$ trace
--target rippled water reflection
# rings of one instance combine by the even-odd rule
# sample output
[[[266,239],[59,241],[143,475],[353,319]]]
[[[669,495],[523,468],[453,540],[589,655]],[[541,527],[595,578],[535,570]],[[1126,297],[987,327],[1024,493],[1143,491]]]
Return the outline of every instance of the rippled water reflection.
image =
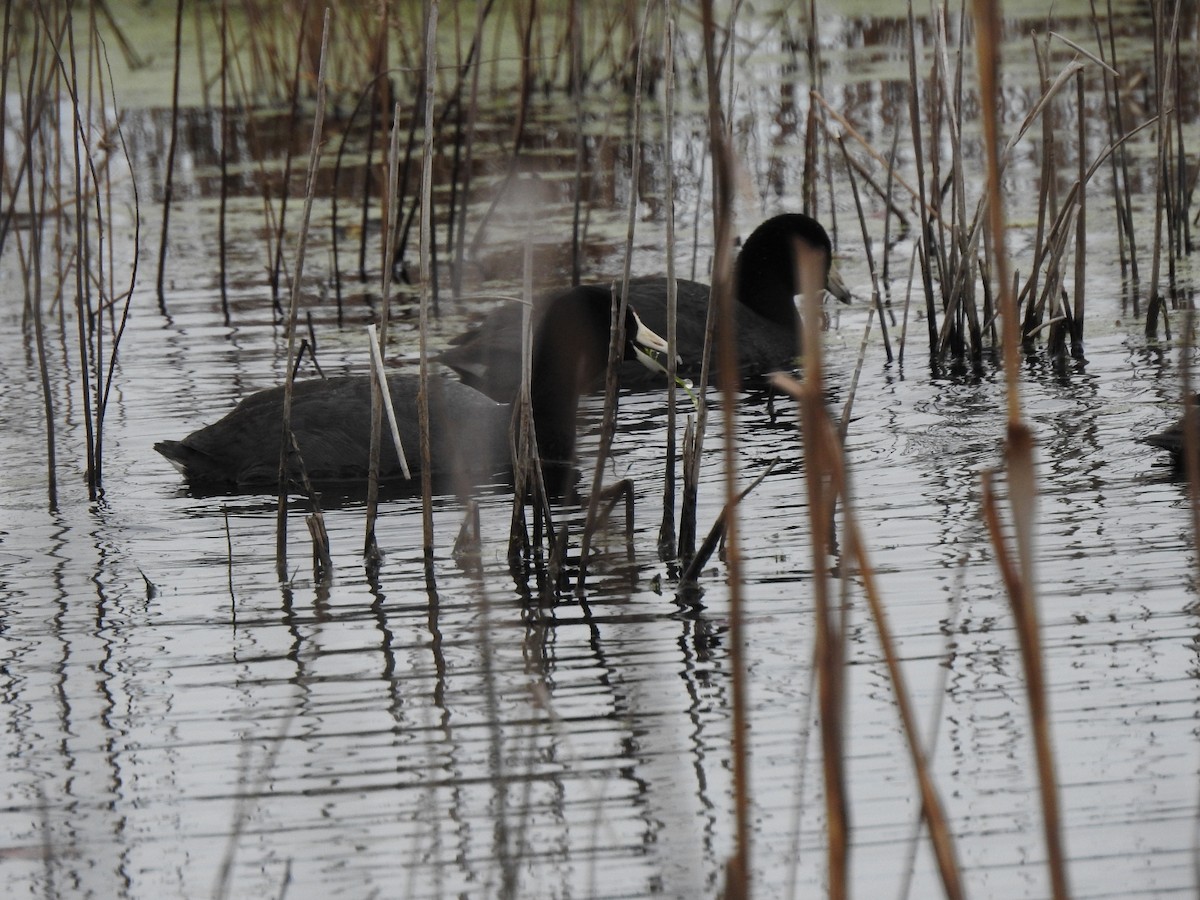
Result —
[[[60,511],[46,511],[41,388],[16,303],[0,307],[0,455],[7,461],[0,501],[0,668],[7,742],[0,861],[10,896],[189,897],[209,894],[228,860],[231,896],[492,896],[515,884],[517,896],[715,896],[732,843],[728,602],[723,561],[709,562],[698,606],[675,601],[674,571],[656,557],[665,420],[660,394],[624,395],[612,476],[638,484],[632,559],[616,528],[600,539],[585,602],[539,595],[535,580],[514,579],[505,558],[510,502],[502,488],[478,498],[484,541],[478,562],[451,554],[464,509],[452,496],[435,500],[435,595],[424,586],[419,500],[398,496],[384,504],[377,534],[386,556],[376,579],[362,569],[363,505],[353,499],[327,508],[335,575],[329,587],[312,583],[301,509],[290,513],[292,583],[276,583],[272,498],[193,498],[151,446],[218,417],[239,398],[281,378],[283,333],[272,321],[252,196],[247,197],[231,262],[230,324],[223,325],[213,280],[211,206],[189,201],[174,231],[167,314],[144,286],[136,294],[106,428],[105,499],[88,505],[78,470],[84,429],[74,383],[58,378]],[[1072,885],[1078,897],[1193,894],[1200,644],[1187,492],[1136,438],[1170,421],[1179,392],[1179,353],[1143,339],[1100,235],[1089,259],[1087,369],[1059,375],[1031,363],[1023,375],[1024,404],[1037,440],[1039,596]],[[973,896],[1043,896],[1048,892],[1023,680],[1012,619],[980,515],[980,471],[999,463],[1005,399],[1000,378],[933,378],[923,360],[923,323],[911,318],[908,363],[887,365],[873,337],[853,407],[847,443],[859,513]],[[744,397],[735,423],[741,480],[780,460],[743,508],[755,879],[763,896],[810,895],[824,885],[824,812],[812,690],[811,548],[800,445],[790,401]],[[937,891],[931,855],[916,835],[919,807],[878,642],[856,591],[852,591],[848,762],[857,896],[894,895],[912,865],[912,897]],[[841,410],[867,319],[869,280],[856,235],[842,225],[840,266],[860,301],[830,313],[830,406]],[[351,294],[342,322],[315,294],[309,295],[325,371],[358,370],[365,358],[363,297]],[[834,56],[830,91],[896,90],[894,24],[882,20],[874,83],[855,82],[855,52]],[[510,208],[484,264],[509,291],[527,214]],[[620,270],[603,230],[624,218],[616,177],[589,260],[598,276]],[[570,204],[558,201],[534,224],[550,281]],[[722,461],[714,450],[703,463],[702,528],[720,512]],[[767,152],[749,166],[757,186],[795,175],[800,159]],[[637,268],[658,270],[662,222],[639,222]],[[889,133],[887,103],[874,93],[863,103],[877,140]],[[460,330],[473,311],[451,305],[436,327],[435,344]],[[402,312],[397,354],[412,360],[414,319]],[[56,371],[76,350],[57,337],[51,346]],[[1015,247],[1030,236],[1018,207]],[[894,274],[893,296],[904,297],[906,276]],[[593,415],[582,453],[597,442]],[[744,225],[761,212],[747,200]]]

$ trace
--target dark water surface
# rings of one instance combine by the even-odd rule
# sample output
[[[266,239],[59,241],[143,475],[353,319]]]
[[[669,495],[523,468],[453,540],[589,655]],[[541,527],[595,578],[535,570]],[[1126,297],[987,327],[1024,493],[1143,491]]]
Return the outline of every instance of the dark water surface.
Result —
[[[104,428],[104,500],[89,504],[82,481],[83,413],[76,376],[54,375],[60,510],[46,510],[44,413],[33,345],[15,292],[0,307],[0,459],[0,668],[5,734],[0,870],[9,897],[198,897],[218,891],[221,864],[231,863],[228,896],[349,897],[564,897],[716,896],[733,841],[727,568],[716,558],[706,568],[698,607],[675,602],[674,571],[656,556],[666,422],[663,394],[624,395],[611,478],[632,477],[638,487],[632,559],[616,527],[600,537],[585,602],[539,597],[533,580],[514,579],[505,558],[511,499],[502,488],[478,496],[484,538],[478,563],[451,553],[464,510],[453,495],[434,500],[436,596],[424,583],[419,499],[391,498],[382,507],[377,536],[386,556],[376,580],[364,574],[362,503],[329,503],[333,583],[313,582],[302,507],[290,511],[291,583],[275,578],[275,500],[265,497],[193,497],[151,446],[218,418],[239,399],[284,377],[286,337],[270,313],[261,200],[252,189],[233,201],[228,325],[216,284],[210,128],[183,150],[185,195],[174,218],[166,311],[158,308],[147,249]],[[1195,896],[1200,639],[1188,494],[1139,438],[1175,417],[1182,355],[1175,344],[1150,342],[1124,296],[1105,173],[1100,173],[1088,251],[1086,365],[1058,374],[1036,357],[1022,370],[1023,403],[1037,441],[1039,602],[1071,884],[1077,897]],[[972,897],[1043,897],[1049,893],[1023,675],[1012,616],[982,519],[980,472],[1001,462],[1003,378],[931,376],[915,294],[905,363],[888,364],[873,322],[847,436],[854,497]],[[755,878],[760,896],[813,896],[826,885],[824,803],[813,694],[810,524],[793,403],[745,397],[735,422],[740,482],[779,462],[742,508]],[[855,896],[897,896],[911,867],[911,897],[935,896],[939,886],[926,840],[918,839],[919,802],[874,628],[852,577],[847,756]],[[900,9],[894,19],[826,17],[827,94],[883,148],[907,114]],[[749,59],[735,123],[744,174],[737,218],[742,235],[765,214],[796,208],[803,145],[763,106],[778,94],[779,58],[766,46]],[[538,247],[538,285],[561,282],[571,216],[569,190],[549,176],[508,196],[473,275],[472,290],[520,291],[520,251],[526,236]],[[349,287],[341,328],[329,297],[328,203],[319,203],[304,292],[325,372],[365,371],[369,287]],[[829,401],[840,415],[868,321],[870,279],[841,167],[834,173],[840,268],[857,299],[828,312]],[[619,273],[628,159],[615,152],[596,172],[613,190],[595,209],[587,266],[595,278]],[[1033,141],[1009,171],[1014,266],[1030,264]],[[692,137],[680,138],[681,222],[690,223],[709,194]],[[712,523],[723,501],[719,410],[703,467],[700,528]],[[662,212],[647,201],[636,235],[634,272],[662,271]],[[1019,120],[1031,58],[1019,23],[1012,44],[1012,121]],[[548,157],[556,140],[570,172],[574,142],[558,112],[532,128]],[[431,340],[439,346],[478,313],[477,304],[447,300]],[[50,329],[51,370],[75,369],[74,321]],[[411,368],[416,348],[414,307],[400,308],[394,353]],[[902,317],[912,243],[894,249],[891,296]],[[159,148],[135,144],[144,201],[156,191]],[[1143,47],[1145,24],[1136,9],[1121,13],[1122,46]],[[1152,158],[1139,159],[1140,209],[1152,209]],[[130,134],[153,135],[162,113],[131,111]],[[595,445],[600,398],[589,398],[585,460]],[[704,207],[699,232],[701,278],[712,243]],[[1083,43],[1091,25],[1065,16],[1056,24]],[[660,190],[661,160],[650,160],[644,191]],[[128,211],[117,213],[116,241],[131,240]],[[158,210],[143,206],[144,228],[157,232]],[[684,116],[685,131],[703,134],[702,118]],[[15,260],[3,259],[4,275],[19,284]],[[1185,65],[1195,75],[1195,31]],[[691,231],[680,264],[691,265]]]

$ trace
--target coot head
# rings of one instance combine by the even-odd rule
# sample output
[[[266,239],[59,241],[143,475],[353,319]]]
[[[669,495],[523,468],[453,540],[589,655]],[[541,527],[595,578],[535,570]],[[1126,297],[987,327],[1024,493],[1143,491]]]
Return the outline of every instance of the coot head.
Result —
[[[799,213],[789,213],[775,216],[763,222],[749,236],[738,254],[735,276],[739,303],[786,329],[795,329],[797,320],[795,298],[800,289],[797,279],[798,269],[795,259],[797,242],[802,242],[817,251],[824,264],[823,280],[829,293],[843,302],[848,302],[850,295],[832,268],[833,254],[832,243],[824,227],[812,217]]]

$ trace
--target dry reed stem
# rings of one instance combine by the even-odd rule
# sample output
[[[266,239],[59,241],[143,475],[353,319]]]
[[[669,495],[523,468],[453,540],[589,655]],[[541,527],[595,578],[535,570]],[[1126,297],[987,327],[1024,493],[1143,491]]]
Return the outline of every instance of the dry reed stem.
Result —
[[[173,82],[172,89],[171,125],[165,169],[163,192],[163,209],[156,288],[159,305],[165,309],[165,295],[164,291],[165,269],[168,246],[170,207],[173,197],[173,177],[178,131],[179,93],[182,46],[182,23],[184,0],[177,0],[176,5]]]
[[[674,5],[670,0],[666,0],[666,23],[664,31],[665,86],[664,109],[664,190],[666,245],[667,317],[667,429],[663,494],[663,511],[658,537],[658,555],[664,560],[674,558],[676,550],[675,516],[677,388],[676,381],[677,359],[677,284],[675,266],[676,239],[675,234],[674,107],[675,100]]]
[[[996,4],[975,0],[973,9],[977,32],[976,50],[979,71],[986,156],[987,191],[992,252],[1001,311],[1008,422],[1005,451],[1016,554],[1014,565],[1001,532],[989,474],[984,476],[984,512],[1016,622],[1026,682],[1038,774],[1050,883],[1055,900],[1065,900],[1069,893],[1062,840],[1057,788],[1037,612],[1033,558],[1036,496],[1037,492],[1033,461],[1033,435],[1021,416],[1018,312],[1009,282],[1000,176],[1002,164],[998,128],[1000,13]]]
[[[707,78],[709,147],[713,162],[714,259],[709,312],[709,333],[716,321],[721,322],[718,350],[724,426],[724,478],[726,501],[726,563],[728,575],[732,712],[731,733],[736,845],[725,869],[724,891],[726,898],[749,898],[752,884],[752,831],[748,734],[749,728],[744,615],[742,589],[743,575],[736,499],[738,494],[735,434],[737,417],[736,396],[739,389],[731,251],[732,219],[734,192],[734,167],[719,90],[721,70],[714,48],[715,23],[712,0],[702,0],[701,11],[704,35],[703,45]],[[732,40],[737,10],[736,2],[726,29],[727,43]]]
[[[431,296],[437,291],[434,282],[436,275],[430,263],[434,239],[432,206],[433,124],[433,111],[436,98],[437,47],[436,43],[439,8],[438,0],[430,0],[428,5],[425,44],[426,60],[424,110],[424,135],[422,157],[420,236],[419,240],[421,279],[419,321],[420,386],[417,398],[422,466],[422,502],[423,549],[427,574],[430,578],[433,554],[432,473],[429,394],[430,385],[427,341]]]
[[[797,263],[801,273],[804,377],[798,404],[805,458],[805,488],[811,526],[811,541],[818,712],[820,722],[827,836],[827,875],[830,900],[843,900],[848,896],[849,858],[849,816],[845,778],[844,729],[846,632],[843,617],[834,613],[826,556],[833,543],[832,523],[837,496],[831,477],[834,470],[834,450],[825,439],[823,396],[823,351],[820,331],[823,258],[809,248],[799,244]]]
[[[364,557],[369,567],[377,566],[382,561],[374,529],[378,514],[380,455],[382,451],[382,421],[385,414],[393,429],[393,436],[404,477],[410,480],[411,474],[399,436],[382,358],[386,350],[390,320],[393,268],[391,264],[396,240],[400,213],[398,200],[399,141],[401,106],[397,101],[393,109],[388,153],[385,159],[384,189],[381,198],[382,242],[380,256],[380,320],[378,334],[370,327],[372,401],[364,543]]]
[[[632,267],[633,245],[636,228],[641,167],[642,92],[641,88],[643,73],[641,47],[652,3],[648,3],[644,9],[638,32],[639,36],[635,70],[635,88],[631,142],[630,198],[628,210],[624,261],[619,293],[614,284],[606,377],[604,410],[599,445],[588,499],[587,516],[581,541],[580,560],[576,592],[583,595],[591,540],[597,521],[604,465],[611,449],[618,403],[618,374],[624,353],[626,311],[629,306],[629,290]]]
[[[228,181],[229,146],[231,138],[229,124],[230,117],[229,94],[229,47],[228,0],[221,0],[219,25],[220,37],[220,143],[218,164],[220,172],[218,211],[218,277],[224,325],[228,327],[231,321],[228,299],[227,280],[227,213],[229,186]]]
[[[532,403],[533,285],[533,224],[530,210],[530,219],[524,232],[521,349],[521,382],[511,425],[511,450],[514,474],[514,492],[508,551],[509,566],[515,566],[523,554],[531,550],[540,555],[543,523],[551,557],[551,568],[556,567],[565,555],[567,532],[565,525],[560,533],[556,532],[534,427]],[[525,498],[530,497],[534,520],[532,538],[525,524]],[[558,584],[558,569],[553,574],[554,584]]]
[[[1085,311],[1085,268],[1087,235],[1086,222],[1087,169],[1085,164],[1086,132],[1083,73],[1079,72],[1076,79],[1077,91],[1077,128],[1079,187],[1078,191],[1074,279],[1074,307],[1071,311],[1070,344],[1072,358],[1083,360],[1083,327]]]
[[[872,308],[878,313],[885,354],[889,364],[894,360],[883,306],[878,273],[875,262],[872,244],[858,187],[857,181],[843,137],[839,133],[837,141],[847,168],[847,175],[850,182],[863,241],[864,252],[872,282]],[[843,419],[843,429],[846,423]]]
[[[583,191],[584,164],[587,144],[584,126],[582,71],[583,40],[581,14],[581,0],[571,0],[568,13],[569,17],[570,57],[571,70],[570,79],[570,92],[574,105],[576,134],[575,153],[575,165],[572,194],[573,200],[571,250],[571,286],[580,284],[582,270],[582,259],[580,226]],[[670,169],[668,165],[667,170],[669,178]],[[669,143],[666,149],[670,152]]]
[[[31,219],[35,224],[30,233],[29,262],[24,278],[26,307],[30,312],[34,327],[35,343],[46,430],[47,497],[48,509],[52,513],[58,510],[56,459],[56,434],[53,401],[48,364],[44,322],[42,280],[42,232],[35,183],[34,158],[32,142],[35,131],[34,122],[30,119],[33,109],[34,70],[39,56],[39,33],[35,31],[29,77],[22,110],[26,119],[24,128],[25,150],[22,164],[27,174],[25,180]],[[6,42],[7,38],[8,4],[6,8]],[[7,72],[7,58],[3,68]]]
[[[806,455],[810,460],[815,454],[828,464],[831,493],[841,498],[848,551],[856,566],[876,629],[921,798],[921,816],[927,824],[945,894],[952,899],[965,897],[952,831],[930,771],[890,626],[858,522],[849,487],[849,473],[842,446],[844,433],[835,427],[822,407],[815,423],[818,427],[816,435],[805,432]],[[804,403],[806,388],[790,376],[778,372],[772,378],[772,384]]]
[[[913,140],[914,161],[917,173],[918,197],[919,208],[922,212],[920,222],[921,273],[926,303],[926,318],[931,360],[936,359],[935,352],[938,337],[937,314],[933,288],[933,274],[931,270],[931,259],[933,239],[933,222],[924,212],[927,208],[926,185],[923,132],[921,122],[919,81],[917,73],[916,24],[912,0],[907,1],[908,35],[909,89],[909,117]]]
[[[287,581],[287,567],[286,563],[288,456],[294,441],[291,430],[291,412],[294,377],[293,364],[296,353],[296,331],[300,294],[308,232],[316,186],[316,176],[321,153],[321,138],[323,130],[326,95],[325,70],[329,38],[331,13],[327,7],[324,18],[320,62],[318,72],[316,107],[310,149],[304,207],[297,240],[296,259],[292,280],[287,325],[287,375],[283,400],[277,505],[276,570],[280,582]]]
[[[726,532],[728,520],[728,513],[732,506],[726,504],[718,515],[697,552],[679,578],[681,594],[697,583],[702,569],[709,559]],[[739,491],[733,501],[735,507],[772,472],[779,461],[777,457],[772,459],[747,487]]]
[[[273,296],[277,295],[281,268],[286,227],[287,204],[290,193],[290,186],[293,158],[292,146],[290,140],[286,143],[283,172],[281,178],[281,192],[274,244],[274,257],[270,272],[270,283]],[[304,38],[307,27],[307,20],[310,3],[306,1],[302,6],[301,14],[296,41],[296,50],[291,81],[288,123],[288,134],[294,134],[298,125],[300,109],[300,86],[302,67],[305,51]]]
[[[88,366],[89,352],[88,329],[91,313],[90,284],[84,276],[90,271],[90,245],[83,172],[86,167],[98,189],[98,182],[87,145],[87,135],[81,112],[78,89],[73,19],[68,13],[65,31],[70,71],[66,69],[59,44],[52,44],[59,69],[63,75],[64,85],[71,98],[72,170],[74,174],[75,268],[75,308],[77,320],[80,389],[86,442],[86,466],[85,475],[89,499],[94,502],[98,497],[98,473],[96,465],[96,442],[92,417],[92,385]]]
[[[386,367],[382,354],[381,346],[383,342],[375,325],[370,323],[367,328],[371,367],[374,380],[378,387],[378,401],[388,422],[391,436],[395,447],[403,476],[406,480],[411,478],[411,473],[400,435],[386,374]],[[370,476],[378,486],[378,452],[373,452],[372,456]]]
[[[128,289],[123,292],[124,301],[119,323],[113,338],[106,369],[102,381],[102,391],[97,403],[96,425],[98,444],[103,437],[103,427],[115,373],[119,350],[130,315],[134,289],[136,284],[140,259],[140,209],[139,194],[136,177],[129,180],[132,196],[133,221],[132,260]],[[121,153],[132,176],[133,164],[120,122],[118,117],[115,129]],[[108,73],[108,81],[112,83],[111,65],[105,51],[104,60]],[[111,207],[107,218],[112,222]],[[98,462],[101,455],[97,452]],[[112,244],[110,239],[110,253]]]

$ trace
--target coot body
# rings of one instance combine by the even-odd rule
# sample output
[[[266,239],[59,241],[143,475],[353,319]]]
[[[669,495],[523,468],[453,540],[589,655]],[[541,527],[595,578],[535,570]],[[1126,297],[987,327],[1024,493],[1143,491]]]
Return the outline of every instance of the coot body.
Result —
[[[579,395],[606,369],[610,336],[610,298],[587,292],[570,292],[552,302],[543,315],[534,336],[531,365],[531,403],[539,452],[551,491],[562,492],[574,452]],[[250,395],[222,419],[179,440],[159,442],[154,448],[174,464],[193,485],[214,489],[255,490],[277,485],[285,388],[279,386]],[[290,423],[297,450],[289,455],[289,476],[295,480],[303,469],[313,483],[330,484],[364,481],[368,475],[371,415],[371,378],[363,375],[295,382]],[[500,403],[454,379],[430,378],[431,468],[435,474],[477,476],[506,469],[511,461],[509,434],[512,403]],[[420,471],[418,404],[419,379],[413,375],[391,375],[388,380],[394,410],[410,471]],[[640,349],[663,352],[666,341],[643,326],[631,308],[626,315],[625,357],[636,358]],[[399,459],[385,426],[380,475],[391,480],[402,475]],[[514,400],[516,388],[505,399]]]
[[[831,294],[844,301],[849,297],[839,280],[831,275],[832,246],[826,230],[815,220],[803,214],[783,214],[766,220],[753,231],[738,254],[735,269],[736,298],[735,311],[739,372],[743,382],[752,382],[773,371],[790,368],[798,355],[800,323],[795,301],[797,290],[796,246],[798,241],[817,251],[824,264],[823,278]],[[456,371],[463,382],[499,400],[511,396],[520,377],[520,304],[506,304],[484,318],[480,325],[460,336],[438,359]],[[711,287],[699,282],[677,279],[676,319],[678,374],[687,379],[700,375]],[[629,302],[648,328],[660,335],[668,334],[667,278],[647,277],[630,281]],[[636,391],[665,387],[662,374],[627,364],[621,370],[621,386]],[[536,316],[568,292],[588,292],[598,297],[610,297],[611,285],[588,285],[546,295],[534,303]]]

